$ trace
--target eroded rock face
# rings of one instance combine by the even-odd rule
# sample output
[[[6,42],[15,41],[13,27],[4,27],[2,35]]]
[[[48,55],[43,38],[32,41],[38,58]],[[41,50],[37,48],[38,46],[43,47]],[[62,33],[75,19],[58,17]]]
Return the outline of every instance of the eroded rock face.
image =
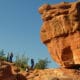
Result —
[[[79,70],[71,69],[62,68],[50,69],[37,69],[31,70],[28,72],[20,70],[20,71],[19,73],[18,71],[18,75],[17,73],[17,69],[19,72],[18,68],[16,68],[18,67],[13,64],[15,63],[10,63],[5,61],[1,63],[3,64],[2,65],[0,69],[0,80],[80,80],[80,71]]]
[[[39,11],[42,17],[43,22],[43,26],[42,24],[40,35],[41,35],[41,40],[47,47],[49,51],[51,56],[53,59],[54,60],[59,64],[62,66],[69,67],[77,65],[80,65],[80,2],[67,3],[63,2],[63,3],[52,5],[45,4],[39,8]]]

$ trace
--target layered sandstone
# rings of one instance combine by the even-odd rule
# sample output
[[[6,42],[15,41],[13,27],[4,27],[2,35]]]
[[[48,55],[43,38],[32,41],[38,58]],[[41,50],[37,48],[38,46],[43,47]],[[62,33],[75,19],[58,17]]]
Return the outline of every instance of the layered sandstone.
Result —
[[[43,22],[41,29],[40,36],[41,34],[41,40],[47,47],[49,51],[51,56],[53,59],[54,60],[59,64],[62,66],[68,67],[77,66],[75,65],[80,65],[80,2],[75,2],[71,3],[63,2],[64,3],[49,5],[50,4],[45,4],[39,8],[39,11],[41,15]]]

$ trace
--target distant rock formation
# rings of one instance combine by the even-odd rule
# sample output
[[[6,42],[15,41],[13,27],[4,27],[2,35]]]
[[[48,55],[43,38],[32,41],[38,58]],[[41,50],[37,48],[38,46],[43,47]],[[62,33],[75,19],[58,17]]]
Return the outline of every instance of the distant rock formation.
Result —
[[[70,67],[78,65],[80,65],[80,2],[74,2],[70,3],[66,2],[63,2],[63,3],[51,5],[45,4],[39,8],[39,12],[41,15],[43,21],[43,25],[42,25],[40,34],[41,36],[41,40],[47,47],[49,51],[51,56],[53,59],[54,60],[60,65],[64,67]]]

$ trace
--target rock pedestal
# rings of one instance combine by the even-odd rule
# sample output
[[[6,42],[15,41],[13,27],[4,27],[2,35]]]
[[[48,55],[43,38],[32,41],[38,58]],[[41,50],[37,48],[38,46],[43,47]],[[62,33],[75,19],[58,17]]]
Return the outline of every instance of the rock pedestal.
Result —
[[[70,3],[64,2],[63,3],[51,5],[47,4],[45,4],[39,8],[39,12],[41,15],[43,22],[40,33],[41,37],[41,41],[46,45],[50,53],[50,54],[54,61],[55,61],[60,65],[64,67],[70,67],[80,65],[80,2],[74,2]]]

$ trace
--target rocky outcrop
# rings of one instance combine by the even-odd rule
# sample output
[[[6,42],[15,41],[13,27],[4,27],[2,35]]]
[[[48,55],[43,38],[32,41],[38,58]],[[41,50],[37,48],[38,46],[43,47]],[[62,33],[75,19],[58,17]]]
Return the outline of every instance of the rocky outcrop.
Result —
[[[27,80],[25,76],[22,74],[24,73],[25,75],[25,72],[22,72],[22,73],[18,72],[18,73],[14,71],[18,69],[17,68],[14,63],[10,63],[5,61],[2,61],[2,64],[0,68],[0,80]]]
[[[4,65],[3,63],[0,69],[0,80],[80,80],[80,71],[75,69],[67,69],[63,68],[55,69],[39,69],[29,70],[29,72],[23,71],[18,72],[18,74],[14,71],[18,69],[17,68],[14,64],[15,63],[4,62]]]
[[[64,67],[70,67],[80,65],[80,2],[75,2],[71,3],[63,2],[63,3],[51,5],[45,4],[39,8],[39,12],[41,15],[43,22],[41,29],[40,36],[41,34],[41,40],[47,47],[49,51],[51,56],[53,59],[54,60],[59,64]]]

